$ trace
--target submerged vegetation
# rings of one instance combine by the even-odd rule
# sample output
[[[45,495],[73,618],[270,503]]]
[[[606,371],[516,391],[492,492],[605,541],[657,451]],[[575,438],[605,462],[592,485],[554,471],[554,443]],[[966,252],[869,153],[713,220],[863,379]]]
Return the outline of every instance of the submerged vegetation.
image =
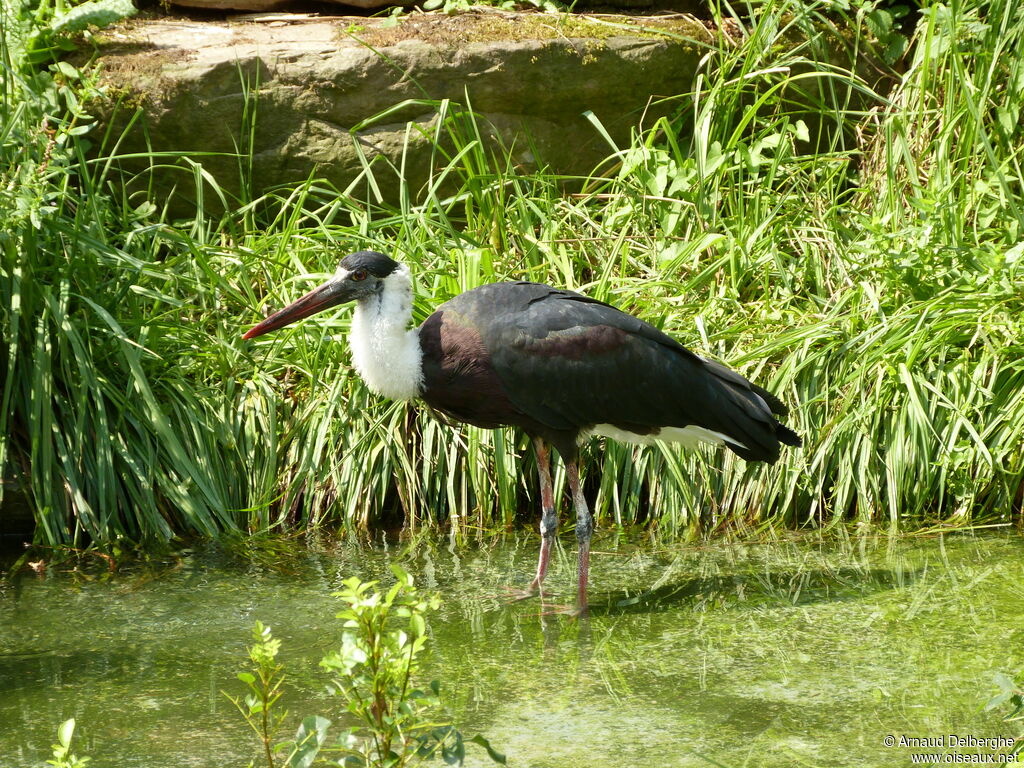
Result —
[[[365,170],[365,195],[308,184],[232,199],[226,183],[203,174],[201,158],[150,156],[152,166],[176,164],[198,198],[220,196],[228,212],[176,221],[154,193],[128,192],[118,161],[118,138],[96,130],[89,102],[101,96],[90,71],[62,62],[40,70],[22,43],[34,10],[2,0],[0,108],[0,470],[25,482],[37,517],[37,542],[165,541],[177,535],[368,526],[399,513],[408,525],[447,524],[459,535],[533,516],[538,505],[524,436],[441,424],[417,406],[375,399],[357,382],[340,339],[347,329],[347,312],[252,345],[239,337],[267,305],[278,307],[302,292],[348,251],[369,247],[412,264],[418,284],[417,321],[436,303],[486,281],[526,278],[578,289],[636,314],[773,390],[794,409],[789,421],[805,442],[774,466],[750,465],[723,454],[609,444],[588,463],[587,483],[599,524],[653,521],[666,533],[690,536],[734,526],[864,523],[901,527],[1005,523],[1020,515],[1024,480],[1024,172],[1021,168],[1024,8],[1009,0],[925,3],[903,38],[890,13],[872,4],[766,0],[735,19],[726,5],[712,9],[717,26],[741,31],[707,49],[698,78],[673,100],[673,115],[641,129],[587,180],[522,171],[480,142],[481,124],[468,109],[438,103],[438,170],[424,190],[405,187],[394,207],[373,196],[378,181],[401,172],[377,162]],[[877,38],[886,45],[861,71],[844,70],[828,53],[837,18],[855,56]]]

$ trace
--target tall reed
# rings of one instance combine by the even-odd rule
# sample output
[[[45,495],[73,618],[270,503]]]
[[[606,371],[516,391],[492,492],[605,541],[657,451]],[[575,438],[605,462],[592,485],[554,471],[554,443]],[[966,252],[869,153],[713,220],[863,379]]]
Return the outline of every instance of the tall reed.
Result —
[[[531,455],[523,435],[439,424],[418,407],[369,396],[348,365],[346,310],[249,344],[238,337],[266,308],[282,306],[332,270],[342,253],[365,247],[390,252],[413,266],[418,287],[417,322],[442,300],[487,281],[526,278],[582,290],[655,323],[693,348],[734,366],[792,404],[791,423],[806,440],[774,466],[752,465],[714,451],[588,444],[587,485],[601,525],[649,522],[669,535],[691,536],[737,526],[867,523],[908,527],[1009,522],[1021,509],[1024,432],[1022,329],[1020,109],[1024,78],[1017,56],[1024,16],[1010,0],[928,5],[920,14],[903,73],[887,96],[876,78],[885,62],[855,72],[836,63],[836,40],[858,53],[867,47],[874,7],[863,3],[838,22],[817,4],[768,0],[750,17],[717,16],[733,34],[708,51],[693,87],[672,100],[673,116],[643,127],[588,180],[521,171],[481,141],[481,119],[448,101],[436,104],[438,172],[424,190],[408,188],[398,169],[368,163],[364,175],[380,185],[398,175],[400,204],[360,201],[316,181],[237,201],[201,170],[201,159],[152,154],[152,165],[174,165],[202,191],[226,201],[229,214],[175,222],[147,196],[125,192],[113,139],[98,156],[84,152],[91,79],[79,71],[29,72],[4,52],[0,172],[0,310],[3,314],[0,466],[29,478],[40,542],[69,543],[318,527],[356,529],[402,517],[409,526],[448,524],[458,537],[535,516],[536,494]]]

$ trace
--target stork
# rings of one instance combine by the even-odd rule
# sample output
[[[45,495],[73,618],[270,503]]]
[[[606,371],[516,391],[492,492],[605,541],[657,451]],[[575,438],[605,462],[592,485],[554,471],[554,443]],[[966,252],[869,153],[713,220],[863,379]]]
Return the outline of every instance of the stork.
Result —
[[[776,418],[788,412],[779,399],[721,364],[695,354],[655,327],[610,305],[574,292],[528,281],[493,283],[465,292],[438,307],[419,328],[410,328],[413,296],[409,267],[377,252],[361,251],[345,256],[331,279],[251,328],[242,338],[254,338],[339,304],[356,302],[349,339],[354,367],[371,390],[387,398],[424,401],[430,408],[455,420],[484,428],[519,427],[532,439],[538,466],[542,512],[540,554],[528,595],[541,592],[558,523],[550,470],[550,446],[562,457],[577,517],[576,534],[578,543],[576,612],[585,613],[593,520],[580,484],[578,444],[592,434],[640,444],[657,440],[689,444],[701,442],[723,445],[747,461],[777,462],[781,444],[800,446],[800,437]]]

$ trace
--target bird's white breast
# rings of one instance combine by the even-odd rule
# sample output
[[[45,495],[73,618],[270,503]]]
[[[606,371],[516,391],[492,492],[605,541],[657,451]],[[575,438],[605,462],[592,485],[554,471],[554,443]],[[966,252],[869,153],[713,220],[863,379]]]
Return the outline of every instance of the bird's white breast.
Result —
[[[379,395],[395,399],[412,399],[419,395],[422,388],[422,353],[418,332],[407,328],[411,316],[412,302],[411,283],[408,268],[401,264],[385,281],[381,293],[358,302],[353,316],[349,339],[354,367],[370,389]]]

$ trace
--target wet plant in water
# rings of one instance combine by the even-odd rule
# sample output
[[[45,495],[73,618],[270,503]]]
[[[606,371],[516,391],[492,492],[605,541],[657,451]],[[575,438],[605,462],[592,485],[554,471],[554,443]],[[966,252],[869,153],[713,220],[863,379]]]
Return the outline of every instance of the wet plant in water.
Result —
[[[254,643],[247,648],[252,671],[240,672],[237,676],[249,689],[249,693],[242,697],[227,695],[260,739],[268,768],[273,768],[274,738],[287,715],[287,711],[282,711],[275,706],[281,697],[284,680],[283,667],[276,658],[280,648],[280,641],[272,637],[270,628],[257,621],[252,630]]]
[[[441,707],[440,684],[433,680],[426,691],[416,687],[415,679],[428,641],[426,617],[441,604],[437,595],[422,595],[415,587],[412,577],[397,565],[391,566],[398,580],[387,592],[375,589],[377,582],[364,582],[354,577],[346,580],[342,591],[335,593],[346,605],[337,617],[344,622],[340,648],[326,655],[320,664],[333,675],[329,690],[344,700],[347,712],[359,723],[344,730],[334,744],[327,743],[331,720],[318,716],[305,717],[293,740],[273,743],[288,714],[277,707],[285,674],[276,658],[281,646],[269,629],[257,621],[253,631],[254,644],[248,649],[252,669],[237,676],[250,690],[244,698],[228,696],[258,735],[267,768],[275,768],[274,754],[288,752],[284,767],[304,768],[316,764],[341,764],[349,768],[404,768],[439,756],[449,765],[462,765],[467,741],[482,746],[493,761],[504,765],[505,757],[494,750],[482,734],[466,740],[454,726],[436,715]],[[341,754],[341,761],[328,760],[331,754]]]
[[[53,745],[53,758],[45,762],[50,765],[56,768],[84,768],[92,758],[86,757],[79,757],[71,752],[71,744],[75,727],[75,719],[72,718],[64,722],[58,730],[58,743]]]
[[[337,616],[345,623],[340,649],[325,657],[321,664],[333,674],[332,690],[346,701],[347,709],[361,723],[345,732],[343,738],[346,766],[375,766],[397,768],[439,755],[449,764],[462,764],[465,752],[465,739],[451,724],[437,724],[433,714],[440,706],[440,685],[434,680],[426,691],[415,687],[414,679],[428,639],[426,617],[440,605],[438,595],[422,595],[415,587],[411,576],[399,567],[391,565],[398,581],[385,592],[375,591],[376,582],[361,582],[357,577],[344,581],[344,589],[335,594],[347,605]],[[486,739],[478,735],[469,740],[483,746],[493,761],[504,764],[504,757],[492,749]]]

